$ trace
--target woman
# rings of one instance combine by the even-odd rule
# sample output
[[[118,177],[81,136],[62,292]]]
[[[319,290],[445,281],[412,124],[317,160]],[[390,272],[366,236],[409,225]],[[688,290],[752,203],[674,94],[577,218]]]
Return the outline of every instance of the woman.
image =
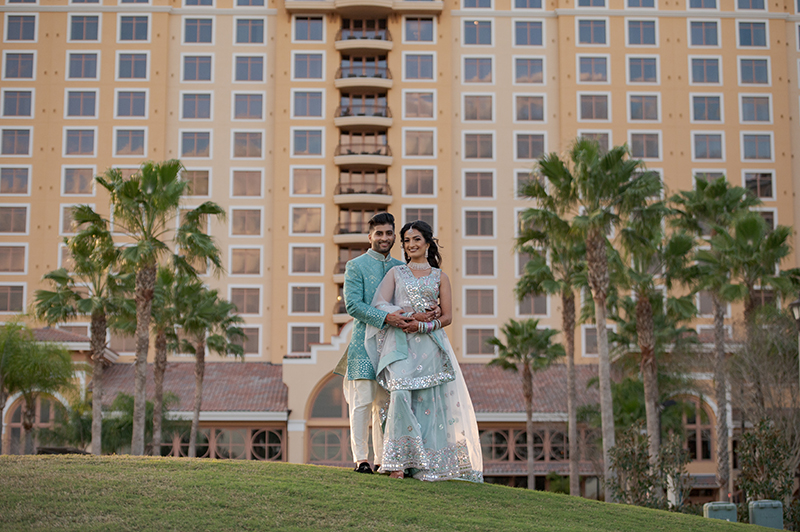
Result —
[[[442,328],[452,322],[452,305],[449,279],[439,268],[441,257],[430,226],[424,220],[407,223],[401,230],[400,236],[407,264],[394,267],[388,272],[376,292],[372,305],[390,313],[400,309],[412,320],[406,329],[368,327],[365,344],[370,357],[375,363],[378,382],[391,393],[384,431],[384,448],[380,471],[391,473],[392,478],[403,478],[405,470],[418,479],[430,481],[456,479],[483,482],[482,458],[477,424],[471,400],[454,353]],[[421,322],[415,321],[436,304],[441,308],[441,319]]]

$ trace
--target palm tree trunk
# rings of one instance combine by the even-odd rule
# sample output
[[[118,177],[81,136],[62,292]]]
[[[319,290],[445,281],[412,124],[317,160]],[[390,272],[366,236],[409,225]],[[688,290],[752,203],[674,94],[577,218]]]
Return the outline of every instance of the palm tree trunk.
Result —
[[[575,344],[574,340],[575,320],[575,298],[572,289],[565,290],[561,292],[562,306],[562,332],[565,338],[567,373],[567,398],[568,420],[569,467],[570,483],[570,495],[580,496],[580,487],[579,454],[577,420],[577,398],[575,376],[574,351]]]
[[[753,338],[755,338],[754,334],[754,330],[756,326],[755,317],[757,305],[756,304],[756,293],[754,287],[748,286],[747,296],[744,301],[745,339],[745,349],[751,349]],[[758,370],[751,375],[755,389],[755,396],[757,405],[761,408],[762,413],[766,413],[766,403],[761,374]]]
[[[534,433],[533,424],[533,404],[532,406],[533,393],[532,372],[529,363],[524,362],[522,367],[523,393],[526,406],[526,436],[527,458],[527,466],[528,470],[527,487],[531,490],[535,489],[534,460],[534,454],[533,437]]]
[[[103,354],[106,343],[107,326],[106,325],[106,317],[104,312],[97,312],[92,315],[91,323],[90,327],[91,331],[91,343],[93,367],[92,382],[92,424],[91,428],[92,434],[92,454],[98,456],[102,454],[102,409],[103,387],[103,375],[104,369]]]
[[[646,291],[642,290],[637,293],[636,310],[636,321],[638,341],[641,354],[640,365],[644,388],[646,415],[646,425],[649,438],[649,460],[653,467],[657,462],[660,446],[659,399],[657,376],[657,362],[655,356],[655,347],[653,311],[651,302]]]
[[[23,411],[22,422],[25,435],[24,446],[24,455],[34,454],[34,450],[33,428],[35,421],[35,415],[36,395],[25,399]]]
[[[159,330],[155,339],[154,383],[155,389],[153,403],[154,407],[153,412],[153,454],[159,457],[162,438],[162,419],[163,397],[163,384],[167,363],[167,342],[166,331]]]
[[[610,482],[614,474],[610,467],[610,450],[615,444],[615,436],[613,406],[613,399],[611,389],[610,362],[606,317],[606,301],[609,282],[609,276],[606,249],[606,239],[600,229],[591,229],[587,238],[587,260],[590,285],[595,305],[595,321],[597,329],[597,337],[599,360],[598,366],[600,395],[603,448],[604,494],[606,502],[613,502],[613,496]]]
[[[0,413],[4,412],[7,399],[4,382],[4,376],[1,370],[0,373]],[[0,456],[3,452],[2,442],[5,435],[2,428],[3,424],[1,419],[0,422]]]
[[[719,486],[718,501],[728,501],[728,497],[730,473],[730,462],[728,450],[728,435],[729,431],[727,416],[728,407],[727,398],[727,373],[726,368],[724,322],[725,305],[716,294],[712,292],[712,299],[714,318],[714,342],[715,346],[714,369],[715,375],[714,384],[715,400],[718,406],[716,424],[717,482]]]
[[[147,359],[149,347],[149,328],[156,273],[156,264],[141,268],[136,272],[135,287],[136,315],[137,320],[136,331],[136,347],[135,372],[133,430],[131,448],[131,454],[137,456],[144,455],[145,445],[146,385]]]
[[[196,458],[197,435],[199,428],[199,419],[202,401],[203,383],[205,364],[205,339],[202,338],[197,341],[195,351],[196,360],[195,373],[195,389],[193,413],[189,446],[189,457]]]

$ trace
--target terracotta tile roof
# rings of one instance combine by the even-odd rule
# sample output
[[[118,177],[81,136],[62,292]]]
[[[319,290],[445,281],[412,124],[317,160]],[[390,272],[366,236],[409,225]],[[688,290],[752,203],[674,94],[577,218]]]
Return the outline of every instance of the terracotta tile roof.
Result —
[[[288,389],[282,380],[282,367],[271,363],[253,362],[207,362],[205,368],[202,411],[285,412],[288,408]],[[191,411],[193,404],[195,383],[193,362],[174,362],[168,364],[164,381],[164,391],[174,393],[180,400],[180,404],[173,408],[177,411]],[[134,364],[115,364],[104,371],[104,390],[103,405],[110,405],[119,392],[133,395],[134,379]],[[148,363],[147,388],[147,396],[150,401],[154,394],[153,365]]]
[[[89,338],[82,335],[76,334],[62,330],[53,328],[38,328],[33,330],[34,337],[36,341],[45,342],[70,343],[86,343],[91,342]]]
[[[511,413],[525,412],[525,408],[520,373],[482,364],[472,364],[464,363],[461,367],[476,412]],[[566,389],[566,364],[555,364],[546,370],[534,373],[534,392],[533,403],[534,413],[566,413],[567,398]],[[597,366],[593,364],[576,365],[576,386],[578,407],[599,402],[599,393],[597,387],[587,388],[587,382],[592,378],[597,376]]]

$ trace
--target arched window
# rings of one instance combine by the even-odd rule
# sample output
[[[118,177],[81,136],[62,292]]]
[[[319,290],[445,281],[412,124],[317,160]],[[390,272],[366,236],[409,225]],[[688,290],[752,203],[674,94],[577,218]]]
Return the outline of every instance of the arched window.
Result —
[[[684,424],[686,436],[686,443],[690,456],[691,460],[712,460],[713,456],[713,425],[712,418],[706,406],[697,398],[693,398],[686,401],[690,405],[689,409],[684,415]]]
[[[331,374],[318,389],[317,393],[311,398],[308,426],[308,463],[343,466],[352,465],[353,460],[350,445],[349,417],[348,406],[344,399],[342,387],[343,380],[341,376]]]
[[[23,410],[25,406],[25,402],[22,397],[10,408],[9,421],[6,430],[8,440],[3,448],[8,449],[7,454],[24,454],[24,447]],[[46,397],[39,396],[36,400],[34,429],[47,428],[53,428],[55,412],[54,413],[55,400],[50,397]]]

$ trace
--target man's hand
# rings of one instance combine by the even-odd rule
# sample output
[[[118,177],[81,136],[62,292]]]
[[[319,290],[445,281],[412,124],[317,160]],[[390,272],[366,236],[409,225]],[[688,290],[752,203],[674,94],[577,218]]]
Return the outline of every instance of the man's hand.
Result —
[[[384,322],[390,326],[400,328],[404,330],[409,321],[409,319],[402,316],[402,312],[403,311],[399,310],[394,312],[387,315]]]
[[[417,313],[413,314],[412,318],[417,321],[424,322],[428,322],[441,317],[441,310],[439,306],[435,305],[434,307],[426,312],[422,313]]]
[[[419,332],[419,323],[417,319],[411,318],[405,325],[400,328],[406,333],[415,333]]]

